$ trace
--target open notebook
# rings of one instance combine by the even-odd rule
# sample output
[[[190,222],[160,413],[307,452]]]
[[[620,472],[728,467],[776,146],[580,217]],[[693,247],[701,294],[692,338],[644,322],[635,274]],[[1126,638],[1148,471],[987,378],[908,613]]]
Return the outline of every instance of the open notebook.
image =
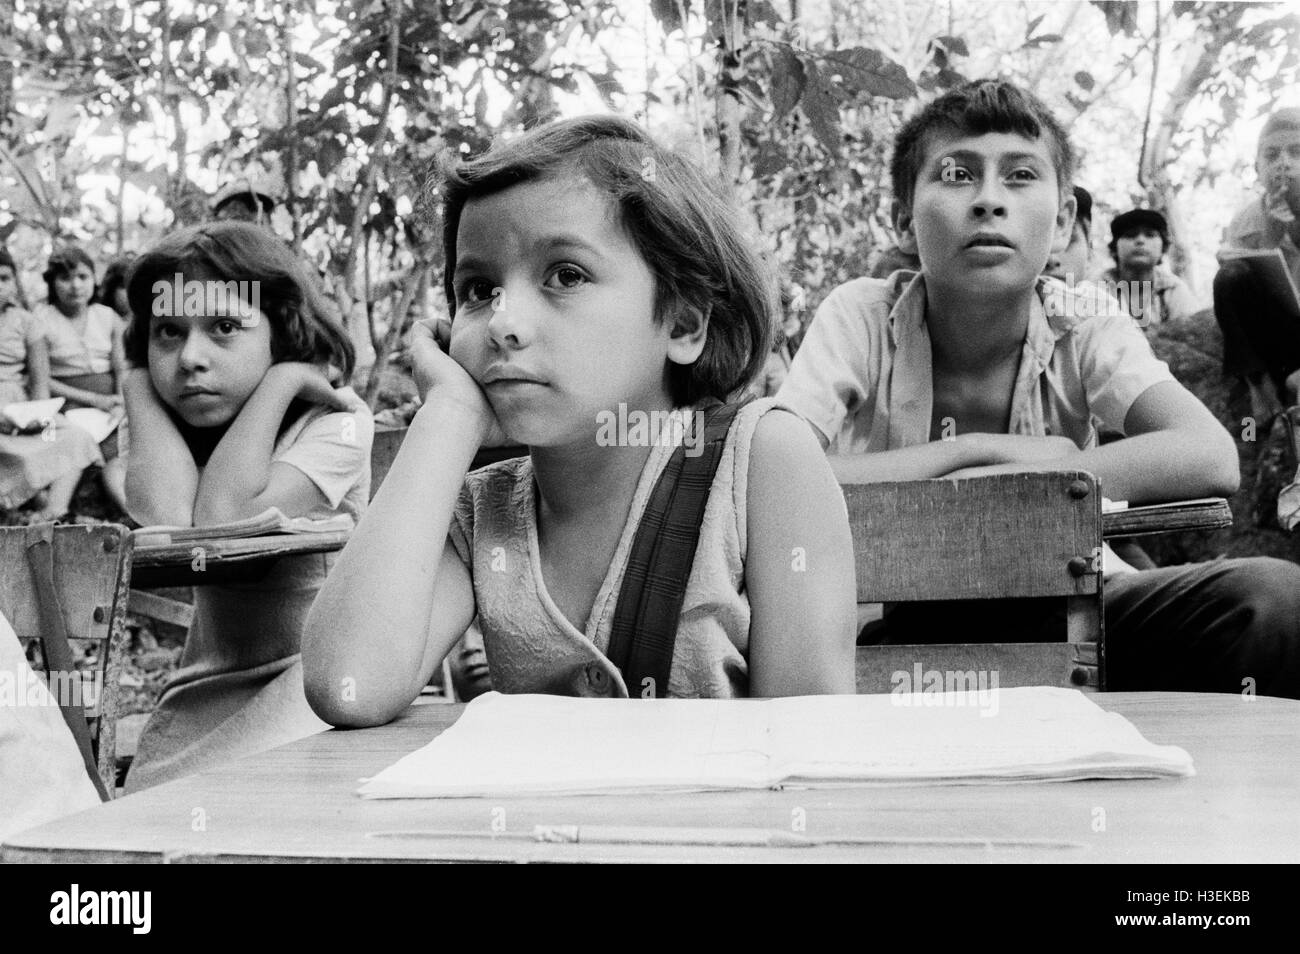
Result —
[[[233,522],[196,527],[157,525],[142,527],[132,532],[135,547],[165,546],[203,540],[235,539],[276,534],[316,534],[352,530],[356,523],[350,514],[340,513],[328,518],[314,519],[303,517],[288,518],[277,507],[271,507],[257,515]]]
[[[1078,691],[1044,686],[971,692],[799,697],[764,700],[623,700],[489,693],[471,702],[454,726],[363,784],[359,793],[371,798],[507,796],[546,794],[624,793],[832,786],[875,783],[958,783],[1185,776],[1195,774],[1189,754],[1177,747],[1152,745],[1122,716],[1105,712]]]

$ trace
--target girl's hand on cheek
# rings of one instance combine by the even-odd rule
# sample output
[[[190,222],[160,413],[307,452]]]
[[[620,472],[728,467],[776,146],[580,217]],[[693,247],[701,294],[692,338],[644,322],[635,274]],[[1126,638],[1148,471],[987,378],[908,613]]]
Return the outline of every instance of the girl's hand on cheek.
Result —
[[[412,330],[411,349],[413,374],[421,402],[426,403],[435,395],[446,398],[462,405],[481,416],[486,428],[485,445],[490,446],[504,442],[504,435],[484,392],[468,371],[449,354],[451,333],[450,322],[437,319],[425,319],[415,323]]]

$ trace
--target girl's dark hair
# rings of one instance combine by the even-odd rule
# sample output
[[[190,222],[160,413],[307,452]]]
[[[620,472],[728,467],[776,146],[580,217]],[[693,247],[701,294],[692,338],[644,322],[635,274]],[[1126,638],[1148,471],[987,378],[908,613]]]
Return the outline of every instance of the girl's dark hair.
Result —
[[[903,125],[895,137],[890,173],[894,195],[901,209],[910,211],[917,179],[921,172],[926,150],[936,135],[975,136],[993,132],[1018,134],[1030,139],[1044,138],[1049,148],[1062,197],[1069,195],[1075,168],[1074,152],[1067,133],[1049,109],[1034,95],[1009,82],[993,79],[982,79],[970,82],[936,98]]]
[[[47,266],[42,276],[47,286],[47,301],[57,307],[59,303],[54,288],[55,279],[72,273],[78,265],[84,265],[94,274],[95,270],[94,263],[85,251],[78,246],[68,245],[54,251],[49,258]]]
[[[103,277],[100,281],[95,301],[114,308],[114,296],[117,290],[125,287],[127,275],[135,257],[133,254],[124,254],[111,260],[105,269]]]
[[[709,395],[722,400],[747,383],[760,371],[771,345],[779,314],[777,285],[771,269],[746,238],[737,211],[693,163],[656,144],[639,126],[616,116],[588,116],[545,124],[509,141],[495,143],[485,154],[469,161],[444,160],[430,179],[428,193],[441,192],[446,259],[444,286],[450,312],[455,314],[454,274],[459,223],[465,204],[519,184],[573,175],[581,176],[611,196],[619,211],[622,224],[655,277],[655,321],[677,321],[688,307],[708,316],[708,338],[699,359],[689,366],[669,364],[669,391],[676,406],[690,405]]]
[[[29,307],[27,303],[19,276],[19,271],[15,261],[6,248],[0,248],[0,267],[7,267],[13,272],[15,279],[16,291],[18,302],[18,306],[26,310]]]
[[[255,282],[260,306],[270,321],[272,360],[332,364],[350,378],[356,354],[332,304],[313,275],[303,267],[283,242],[270,231],[253,224],[229,220],[206,223],[174,232],[139,257],[129,269],[126,279],[127,296],[131,311],[125,344],[127,359],[134,367],[147,367],[150,322],[154,312],[154,283],[164,280],[170,288],[178,273],[205,271],[212,279],[227,282]]]

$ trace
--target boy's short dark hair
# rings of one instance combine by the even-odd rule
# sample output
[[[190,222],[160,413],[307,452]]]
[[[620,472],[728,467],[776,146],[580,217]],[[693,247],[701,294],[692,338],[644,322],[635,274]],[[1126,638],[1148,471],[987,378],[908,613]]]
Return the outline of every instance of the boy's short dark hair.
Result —
[[[1060,191],[1064,198],[1071,185],[1075,166],[1074,151],[1067,133],[1050,111],[1037,97],[1009,82],[993,79],[982,79],[970,82],[935,99],[904,124],[895,137],[890,173],[895,197],[901,209],[910,211],[916,184],[928,146],[935,135],[946,132],[961,135],[982,135],[988,133],[1016,133],[1031,139],[1046,138],[1051,153]]]
[[[459,222],[466,203],[523,183],[548,180],[568,174],[581,175],[610,197],[631,240],[655,277],[654,317],[660,322],[674,320],[683,307],[693,307],[708,316],[708,337],[701,356],[690,366],[669,364],[669,393],[676,406],[692,405],[708,395],[722,399],[749,382],[761,369],[771,348],[780,312],[777,282],[770,266],[747,240],[735,207],[693,163],[660,146],[638,125],[619,117],[597,115],[564,120],[537,127],[515,139],[494,144],[488,152],[472,160],[444,162],[431,180],[428,192],[441,191],[446,265],[443,285],[451,314],[455,314],[454,272]]]
[[[1267,119],[1260,135],[1260,140],[1273,132],[1280,130],[1300,130],[1300,107],[1288,107],[1275,110]]]

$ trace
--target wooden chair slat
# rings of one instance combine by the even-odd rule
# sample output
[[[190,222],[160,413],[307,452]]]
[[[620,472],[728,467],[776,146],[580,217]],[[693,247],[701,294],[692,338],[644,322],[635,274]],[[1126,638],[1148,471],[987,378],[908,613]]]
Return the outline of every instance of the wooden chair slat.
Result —
[[[96,646],[98,653],[95,672],[102,681],[96,705],[87,706],[96,750],[96,767],[109,793],[114,791],[116,732],[119,704],[122,658],[126,644],[126,615],[130,582],[132,540],[125,527],[110,525],[55,527],[53,536],[54,584],[74,654],[88,643]],[[27,527],[0,528],[0,609],[25,645],[41,637],[36,589],[26,557]]]

